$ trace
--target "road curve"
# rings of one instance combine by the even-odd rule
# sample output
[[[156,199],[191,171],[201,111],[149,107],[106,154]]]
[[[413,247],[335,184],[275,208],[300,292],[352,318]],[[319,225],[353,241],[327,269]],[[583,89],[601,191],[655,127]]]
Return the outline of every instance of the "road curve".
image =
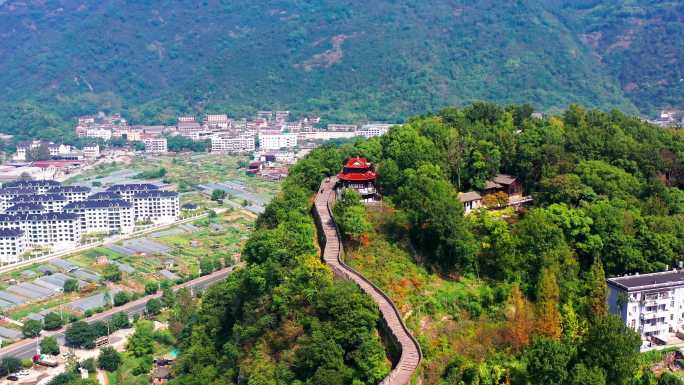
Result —
[[[405,325],[398,310],[388,296],[380,289],[355,270],[345,264],[342,259],[343,249],[340,239],[338,230],[332,214],[332,205],[335,199],[334,188],[338,178],[332,177],[323,181],[315,198],[315,217],[324,236],[322,257],[325,263],[332,269],[336,276],[353,281],[367,294],[375,301],[386,324],[394,339],[401,348],[401,356],[389,375],[379,385],[408,385],[422,358],[422,354],[418,343]]]
[[[48,336],[55,336],[62,344],[67,325],[57,330],[51,331],[43,331],[39,337],[30,339],[25,339],[0,349],[0,359],[10,356],[21,358],[30,358],[36,353],[36,347],[41,339]],[[115,307],[87,318],[83,320],[89,323],[97,321],[103,321],[108,319],[118,312],[124,312],[130,315],[144,313],[147,302],[151,299],[161,297],[161,292],[149,295],[127,303],[121,306]],[[183,288],[190,288],[193,292],[196,290],[203,290],[212,285],[226,278],[234,270],[235,266],[231,266],[212,273],[181,284],[174,287],[174,291]]]

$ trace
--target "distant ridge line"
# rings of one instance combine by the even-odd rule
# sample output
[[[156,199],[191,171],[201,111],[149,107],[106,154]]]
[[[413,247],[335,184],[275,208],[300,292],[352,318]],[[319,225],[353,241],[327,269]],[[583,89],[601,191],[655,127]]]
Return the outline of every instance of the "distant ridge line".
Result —
[[[343,247],[340,240],[339,231],[333,217],[331,204],[335,201],[334,187],[337,182],[337,177],[330,177],[322,181],[320,188],[315,198],[314,213],[321,233],[322,259],[332,269],[336,276],[353,281],[368,295],[372,298],[377,305],[384,320],[395,341],[401,349],[401,355],[398,361],[389,374],[379,385],[408,385],[422,358],[422,353],[418,343],[404,323],[398,310],[389,297],[380,289],[358,272],[347,265],[342,261]]]

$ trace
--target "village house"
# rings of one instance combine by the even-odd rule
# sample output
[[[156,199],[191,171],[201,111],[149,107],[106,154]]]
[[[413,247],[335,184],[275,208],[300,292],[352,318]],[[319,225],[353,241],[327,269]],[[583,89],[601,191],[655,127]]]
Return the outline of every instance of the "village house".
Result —
[[[458,197],[464,208],[464,213],[467,214],[477,209],[485,207],[489,209],[495,209],[507,207],[519,207],[532,201],[532,197],[523,195],[523,189],[521,181],[517,177],[507,174],[499,174],[486,182],[484,189],[480,192],[472,191],[460,193]]]
[[[474,210],[476,210],[483,207],[482,196],[478,192],[474,191],[463,193],[458,194],[459,201],[463,204],[464,208],[464,213],[467,214]]]

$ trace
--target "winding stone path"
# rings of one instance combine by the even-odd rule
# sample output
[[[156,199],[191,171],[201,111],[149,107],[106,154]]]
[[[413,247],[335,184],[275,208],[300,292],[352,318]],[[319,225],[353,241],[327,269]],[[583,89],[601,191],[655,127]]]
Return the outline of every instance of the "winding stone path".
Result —
[[[399,346],[401,350],[399,359],[388,376],[379,385],[408,385],[422,358],[422,354],[418,343],[405,325],[398,310],[387,295],[380,289],[355,270],[345,264],[342,259],[343,250],[336,224],[332,215],[332,208],[335,198],[334,188],[337,180],[334,176],[323,181],[315,198],[315,204],[314,213],[320,230],[325,238],[321,238],[322,257],[325,263],[330,266],[336,276],[353,281],[367,294],[375,301],[395,343]]]

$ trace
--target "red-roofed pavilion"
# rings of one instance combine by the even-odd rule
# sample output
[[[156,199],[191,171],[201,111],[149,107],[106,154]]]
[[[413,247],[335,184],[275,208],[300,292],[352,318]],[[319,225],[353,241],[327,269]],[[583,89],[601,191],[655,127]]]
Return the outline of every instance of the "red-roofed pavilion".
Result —
[[[377,195],[375,187],[375,184],[377,176],[373,168],[373,164],[365,158],[359,157],[354,157],[347,160],[342,171],[337,175],[341,188],[354,188],[361,196],[363,201],[368,202],[377,200]]]

